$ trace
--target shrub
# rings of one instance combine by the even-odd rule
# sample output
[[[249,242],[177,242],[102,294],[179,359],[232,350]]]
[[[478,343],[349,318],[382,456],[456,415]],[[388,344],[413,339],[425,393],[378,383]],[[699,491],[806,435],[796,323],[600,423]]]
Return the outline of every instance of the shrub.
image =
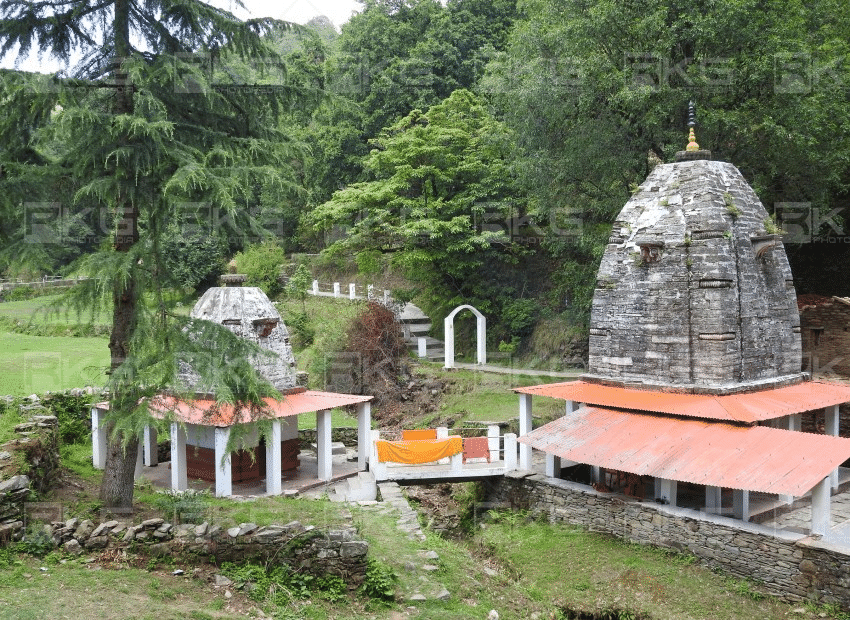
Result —
[[[392,568],[373,558],[367,559],[367,566],[364,583],[361,587],[363,594],[375,601],[383,603],[389,603],[394,600],[397,577]]]
[[[350,358],[358,361],[352,368],[352,385],[358,386],[361,392],[375,394],[375,403],[379,410],[382,403],[393,401],[399,389],[398,378],[403,372],[408,353],[401,326],[392,311],[379,303],[370,301],[362,313],[353,320],[347,332],[345,352],[351,354]]]
[[[276,298],[282,290],[280,269],[285,260],[285,254],[283,248],[271,241],[266,241],[262,243],[250,245],[242,252],[237,253],[235,259],[238,271],[246,275],[248,285],[260,287],[272,299]]]
[[[216,284],[219,276],[225,271],[225,245],[220,239],[213,235],[203,234],[199,232],[190,232],[186,233],[175,226],[170,229],[162,245],[162,251],[165,265],[176,281],[182,286],[194,289],[203,290]]]

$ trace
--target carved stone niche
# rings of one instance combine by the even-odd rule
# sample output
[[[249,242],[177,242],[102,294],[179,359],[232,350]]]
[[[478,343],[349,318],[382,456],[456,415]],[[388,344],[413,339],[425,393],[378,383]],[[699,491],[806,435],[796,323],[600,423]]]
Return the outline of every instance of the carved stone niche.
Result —
[[[777,246],[778,246],[781,239],[779,235],[773,234],[769,234],[767,235],[763,235],[753,236],[750,238],[756,257],[760,258],[765,255],[768,251]]]
[[[649,264],[658,262],[661,258],[664,242],[657,239],[640,239],[635,242],[640,247],[641,257],[641,262],[644,264]]]
[[[253,325],[259,337],[266,338],[273,330],[277,325],[280,319],[274,318],[262,318],[253,320]]]

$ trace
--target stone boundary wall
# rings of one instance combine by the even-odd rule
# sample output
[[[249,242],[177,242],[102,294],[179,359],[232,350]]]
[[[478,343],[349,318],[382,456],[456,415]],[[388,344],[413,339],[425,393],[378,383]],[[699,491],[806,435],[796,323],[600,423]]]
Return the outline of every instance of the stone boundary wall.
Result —
[[[29,419],[15,427],[16,437],[0,447],[0,466],[8,477],[0,481],[0,542],[10,540],[23,529],[25,518],[25,504],[31,492],[43,493],[52,487],[60,473],[61,466],[58,445],[58,422],[56,416],[42,414],[48,413],[44,408],[36,406],[24,406],[21,413],[30,413]],[[15,453],[22,453],[24,458],[22,463],[16,459]],[[22,469],[13,468],[18,463]]]
[[[135,525],[115,520],[105,522],[95,525],[92,521],[73,518],[63,522],[54,522],[44,527],[46,532],[60,549],[73,555],[110,549],[125,549],[148,556],[175,556],[192,562],[211,561],[218,565],[224,562],[249,562],[285,564],[317,576],[328,574],[341,576],[352,590],[363,583],[369,546],[352,527],[323,531],[296,521],[284,525],[276,524],[261,526],[249,522],[227,529],[218,525],[172,524],[161,518],[152,518]]]
[[[800,311],[802,348],[803,354],[803,370],[817,374],[834,373],[844,377],[850,376],[850,357],[847,352],[850,348],[850,334],[847,330],[850,325],[850,304],[836,299],[828,299],[817,305],[806,305]]]
[[[779,530],[687,509],[637,501],[620,495],[598,492],[588,486],[524,471],[510,473],[490,483],[488,500],[508,504],[514,509],[525,509],[548,516],[550,522],[578,525],[591,531],[608,533],[632,542],[654,545],[694,554],[711,566],[716,566],[735,576],[761,582],[767,592],[789,602],[812,601],[837,604],[850,609],[850,548],[837,547],[813,537]]]

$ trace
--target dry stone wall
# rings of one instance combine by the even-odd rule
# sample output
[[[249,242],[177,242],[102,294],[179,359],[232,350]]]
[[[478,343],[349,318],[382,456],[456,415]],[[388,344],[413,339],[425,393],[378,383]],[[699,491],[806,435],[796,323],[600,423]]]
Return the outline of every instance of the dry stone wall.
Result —
[[[8,541],[19,535],[23,528],[25,519],[25,505],[32,493],[43,493],[53,487],[60,473],[60,457],[58,447],[58,422],[56,416],[48,415],[44,408],[33,405],[22,406],[22,412],[29,415],[29,419],[15,427],[15,438],[0,447],[0,466],[3,472],[4,479],[0,480],[0,541]]]
[[[489,500],[546,515],[551,522],[577,525],[593,531],[608,533],[637,543],[654,545],[694,554],[710,565],[719,567],[734,576],[760,581],[769,593],[789,602],[811,600],[826,603],[835,603],[850,609],[850,554],[846,549],[823,542],[816,538],[681,508],[637,501],[619,495],[600,493],[587,486],[527,472],[512,472],[492,483]]]
[[[850,376],[850,301],[842,298],[833,298],[824,300],[816,305],[807,305],[800,310],[803,359],[803,370],[829,378],[835,375],[845,378]]]
[[[173,524],[161,518],[152,518],[136,524],[113,520],[96,524],[91,521],[73,518],[63,522],[54,522],[45,526],[45,531],[62,550],[74,555],[111,549],[129,549],[136,553],[151,556],[172,556],[186,561],[247,562],[287,564],[293,568],[318,576],[329,574],[341,576],[352,589],[363,583],[369,544],[362,540],[354,528],[345,528],[323,531],[296,521],[290,523],[259,526],[253,523],[245,523],[229,528],[208,524]]]

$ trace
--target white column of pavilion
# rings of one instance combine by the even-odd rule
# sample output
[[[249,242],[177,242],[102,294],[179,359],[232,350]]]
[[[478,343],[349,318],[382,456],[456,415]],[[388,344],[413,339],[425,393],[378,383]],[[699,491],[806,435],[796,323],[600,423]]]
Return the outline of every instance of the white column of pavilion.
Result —
[[[519,396],[519,436],[522,437],[532,431],[532,394],[521,393]],[[532,446],[522,443],[519,448],[519,470],[531,470],[532,462]]]
[[[837,437],[839,436],[840,416],[840,404],[824,408],[825,420],[825,434]],[[838,467],[830,474],[830,485],[833,490],[838,488],[839,481],[838,478]]]
[[[322,410],[316,412],[317,444],[318,479],[325,481],[332,479],[331,410]]]
[[[546,476],[553,477],[560,477],[560,472],[562,467],[561,458],[550,453],[546,453],[545,470]],[[565,403],[565,414],[568,414],[576,410],[577,403],[568,399]]]

